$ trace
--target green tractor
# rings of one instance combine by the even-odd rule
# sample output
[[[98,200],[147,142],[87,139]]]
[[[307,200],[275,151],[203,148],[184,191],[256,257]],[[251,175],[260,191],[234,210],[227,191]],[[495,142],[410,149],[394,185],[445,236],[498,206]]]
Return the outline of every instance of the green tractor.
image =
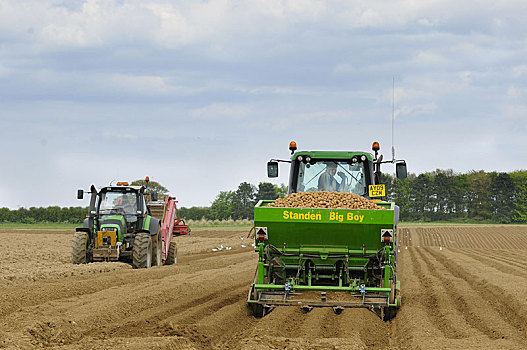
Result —
[[[120,260],[132,263],[133,268],[147,268],[153,266],[160,266],[163,262],[163,241],[161,229],[161,222],[158,218],[152,217],[150,210],[145,199],[145,186],[130,186],[125,182],[118,182],[116,186],[102,187],[99,191],[92,185],[89,193],[91,194],[89,211],[82,227],[76,229],[72,241],[72,253],[71,257],[73,265],[97,261],[116,261]],[[77,199],[83,199],[84,192],[81,188],[77,195]],[[157,198],[157,193],[152,195]],[[176,259],[168,259],[169,262]]]
[[[401,160],[382,161],[382,156],[378,156],[379,146],[376,141],[372,146],[375,156],[367,152],[327,151],[296,151],[296,143],[292,142],[290,148],[292,156],[289,160],[271,160],[268,164],[268,177],[278,177],[278,161],[290,163],[289,193],[328,191],[353,193],[374,201],[385,210],[295,207],[291,208],[268,206],[273,200],[260,200],[254,208],[255,250],[259,256],[255,277],[248,294],[247,302],[255,317],[262,317],[276,306],[299,306],[307,312],[314,307],[330,307],[339,314],[344,308],[361,307],[372,310],[385,320],[393,318],[400,305],[400,283],[397,277],[397,226],[399,218],[399,207],[392,202],[383,201],[385,187],[379,183],[381,163],[395,163],[397,178],[406,178],[406,163]]]

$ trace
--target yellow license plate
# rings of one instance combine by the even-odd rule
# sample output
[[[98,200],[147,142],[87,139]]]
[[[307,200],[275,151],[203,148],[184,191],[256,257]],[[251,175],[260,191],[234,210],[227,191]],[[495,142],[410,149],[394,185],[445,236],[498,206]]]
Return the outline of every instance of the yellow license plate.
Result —
[[[369,197],[384,197],[385,195],[385,185],[383,184],[379,185],[369,185]]]

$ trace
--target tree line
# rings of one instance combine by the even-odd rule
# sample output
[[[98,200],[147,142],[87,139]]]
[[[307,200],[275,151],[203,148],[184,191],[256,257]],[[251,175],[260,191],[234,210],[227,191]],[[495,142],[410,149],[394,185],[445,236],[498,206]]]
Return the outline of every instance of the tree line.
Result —
[[[396,179],[386,174],[382,176],[381,181],[386,187],[386,200],[392,200],[400,206],[401,221],[444,221],[498,223],[527,223],[527,171],[497,172],[471,171],[467,173],[456,173],[452,170],[437,170],[417,175],[412,173],[405,179]],[[287,187],[283,184],[278,186],[265,182],[259,183],[258,187],[243,181],[236,190],[220,192],[209,207],[178,208],[178,218],[198,220],[205,219],[216,220],[239,219],[253,219],[255,204],[262,199],[274,199],[287,195]],[[87,207],[63,207],[54,206],[44,208],[40,207],[22,208],[11,210],[7,208],[0,208],[0,222],[34,223],[38,222],[65,223],[81,223],[88,211]]]
[[[267,182],[263,182],[256,186],[243,181],[235,191],[221,191],[216,197],[209,207],[200,207],[182,208],[178,209],[178,217],[195,220],[207,219],[211,220],[246,219],[254,219],[254,205],[260,200],[273,200],[279,197],[284,197],[287,193],[287,187],[283,184],[278,186]]]
[[[7,222],[26,223],[28,224],[45,222],[54,223],[67,223],[76,224],[81,223],[88,212],[88,207],[65,207],[52,206],[48,207],[31,207],[27,209],[23,207],[15,210],[11,210],[7,208],[0,208],[0,222]]]
[[[438,170],[417,175],[410,173],[407,179],[396,179],[384,174],[381,180],[386,186],[387,199],[395,201],[400,207],[402,220],[411,221],[441,221],[503,223],[527,223],[527,171],[497,172],[471,171],[467,173],[456,173],[451,170]]]
[[[252,219],[254,205],[261,199],[274,199],[287,195],[287,187],[284,185],[277,186],[270,183],[261,183],[257,186],[244,182],[239,185],[237,190],[233,191],[221,191],[209,207],[195,207],[187,208],[183,207],[178,209],[178,218],[199,220],[203,218],[213,220],[242,219]],[[50,207],[41,207],[21,208],[14,210],[7,208],[0,208],[0,222],[33,223],[45,222],[56,223],[67,223],[78,224],[82,223],[85,216],[88,212],[88,207],[64,207],[52,206]],[[158,184],[157,190],[161,193],[168,192],[165,188]]]

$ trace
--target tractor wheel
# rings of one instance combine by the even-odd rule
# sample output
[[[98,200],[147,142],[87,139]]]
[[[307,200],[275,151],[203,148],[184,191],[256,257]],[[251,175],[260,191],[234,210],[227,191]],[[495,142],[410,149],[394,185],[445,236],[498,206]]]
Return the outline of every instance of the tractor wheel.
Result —
[[[152,266],[152,237],[147,233],[140,233],[135,236],[132,251],[132,264],[133,268],[148,268]]]
[[[71,260],[73,264],[81,264],[88,263],[90,260],[88,256],[88,247],[89,243],[88,234],[85,232],[75,232],[72,239],[72,243]]]
[[[167,258],[165,263],[166,265],[170,265],[177,264],[177,260],[178,254],[177,245],[175,241],[174,237],[172,237],[169,247]]]
[[[153,245],[152,250],[153,248],[152,257],[153,261],[152,262],[152,266],[161,266],[162,264],[162,239],[161,228],[162,227],[158,226],[157,232],[153,242]]]

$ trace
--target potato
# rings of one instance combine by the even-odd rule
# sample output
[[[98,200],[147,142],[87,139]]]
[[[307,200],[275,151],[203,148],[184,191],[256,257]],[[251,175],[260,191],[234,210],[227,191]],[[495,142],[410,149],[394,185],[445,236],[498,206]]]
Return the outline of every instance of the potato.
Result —
[[[348,193],[332,192],[322,191],[320,192],[305,192],[293,193],[283,198],[278,199],[268,205],[270,207],[312,208],[329,208],[352,209],[368,209],[383,210],[386,209],[365,198],[356,194]]]

